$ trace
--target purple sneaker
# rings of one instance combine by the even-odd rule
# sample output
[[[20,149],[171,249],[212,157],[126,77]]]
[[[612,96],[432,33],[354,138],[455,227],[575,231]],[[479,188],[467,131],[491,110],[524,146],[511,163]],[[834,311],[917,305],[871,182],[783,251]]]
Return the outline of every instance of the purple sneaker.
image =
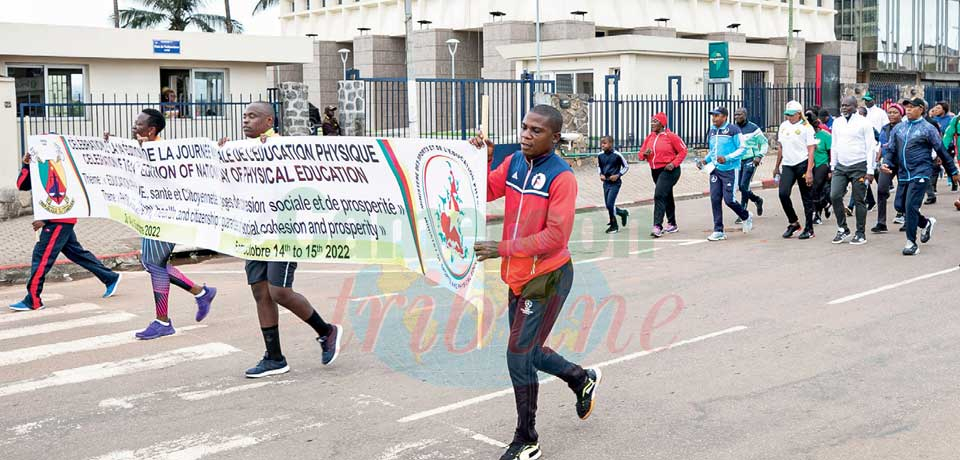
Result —
[[[200,296],[196,298],[198,308],[196,316],[196,321],[199,322],[206,318],[210,310],[213,301],[217,293],[217,289],[213,287],[208,287],[204,284],[204,293]]]
[[[149,340],[171,335],[175,334],[175,330],[172,325],[172,320],[170,324],[165,326],[155,319],[144,331],[138,332],[134,335],[141,340]]]
[[[679,231],[679,230],[678,226],[672,224],[668,224],[665,229],[666,234],[667,233],[675,233]]]
[[[654,238],[658,238],[662,236],[663,234],[663,230],[661,226],[659,225],[654,225],[652,229],[651,234]]]

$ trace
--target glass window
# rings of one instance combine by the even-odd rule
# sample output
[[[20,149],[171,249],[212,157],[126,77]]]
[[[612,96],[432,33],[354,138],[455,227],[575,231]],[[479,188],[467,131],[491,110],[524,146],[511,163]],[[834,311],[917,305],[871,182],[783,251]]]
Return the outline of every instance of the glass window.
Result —
[[[33,65],[9,65],[7,69],[7,74],[15,79],[15,88],[19,114],[19,105],[25,103],[38,105],[26,107],[24,114],[33,117],[51,116],[63,117],[70,116],[84,116],[84,107],[80,104],[84,103],[85,81],[84,68],[76,67]],[[49,108],[50,104],[58,104]]]
[[[16,66],[9,66],[7,69],[8,76],[15,79],[15,85],[17,108],[18,116],[20,104],[29,103],[43,104],[45,101],[44,93],[45,89],[43,73],[43,67],[39,66],[34,67]],[[40,117],[44,116],[43,107],[36,107],[30,106],[25,108],[25,115],[33,117]]]
[[[197,112],[197,116],[223,116],[223,104],[225,92],[225,80],[224,71],[214,70],[194,70],[194,84],[193,101],[198,103]]]
[[[574,93],[574,75],[569,73],[557,73],[556,76],[556,89],[558,93],[563,94],[570,94]]]
[[[84,88],[84,77],[82,69],[76,68],[47,68],[47,91],[48,97],[47,102],[53,104],[66,104],[68,105],[49,107],[49,116],[83,116],[83,109],[82,105]]]
[[[576,93],[579,94],[593,95],[594,84],[593,77],[593,73],[577,73],[576,76]]]

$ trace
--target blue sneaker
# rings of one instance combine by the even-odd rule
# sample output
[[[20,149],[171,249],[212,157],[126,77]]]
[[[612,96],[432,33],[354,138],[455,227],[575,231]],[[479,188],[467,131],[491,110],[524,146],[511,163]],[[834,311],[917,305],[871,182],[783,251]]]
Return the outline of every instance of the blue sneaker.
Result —
[[[341,326],[335,324],[331,324],[329,334],[324,337],[318,337],[317,340],[320,344],[322,348],[322,363],[325,365],[329,365],[335,361],[339,354],[339,348],[342,329]]]
[[[38,308],[35,309],[27,304],[22,300],[13,304],[9,305],[10,310],[17,311],[28,311],[41,310],[45,308],[45,305],[41,304]]]
[[[165,336],[173,335],[175,331],[171,321],[169,325],[162,325],[159,321],[155,320],[143,331],[135,333],[136,338],[143,340],[149,340],[159,338]]]
[[[213,301],[217,294],[217,289],[212,287],[208,287],[204,284],[204,292],[201,296],[196,298],[198,308],[196,316],[196,321],[199,322],[206,318],[210,310]]]
[[[246,370],[245,375],[248,378],[259,378],[287,373],[290,369],[284,357],[279,360],[272,360],[265,354],[262,360],[254,367]]]
[[[112,284],[107,285],[106,290],[102,297],[105,298],[109,298],[113,296],[116,292],[118,286],[121,280],[122,275],[118,274],[117,278]]]

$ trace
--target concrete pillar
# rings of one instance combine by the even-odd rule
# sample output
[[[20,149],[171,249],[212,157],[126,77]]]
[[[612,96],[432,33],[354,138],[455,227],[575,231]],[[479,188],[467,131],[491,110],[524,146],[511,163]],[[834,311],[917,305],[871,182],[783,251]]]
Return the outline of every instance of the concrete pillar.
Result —
[[[808,80],[814,80],[816,72],[815,65],[817,55],[832,56],[840,56],[840,80],[841,84],[856,83],[857,79],[857,45],[855,41],[832,41],[819,44],[810,43],[806,45],[806,72],[808,76]]]
[[[478,32],[462,31],[455,31],[451,29],[430,29],[413,32],[413,54],[414,74],[416,78],[451,78],[451,58],[446,41],[450,39],[456,39],[460,41],[456,54],[456,78],[468,78],[473,79],[480,78],[480,72],[482,56],[480,49],[482,35]]]
[[[336,106],[338,102],[338,81],[343,78],[343,65],[338,51],[343,48],[350,49],[352,53],[348,54],[347,69],[353,68],[353,42],[316,41],[314,45],[314,55],[312,63],[303,65],[303,82],[309,86],[309,102],[322,111],[325,106],[332,105]]]
[[[288,136],[303,136],[310,135],[309,120],[308,93],[307,85],[300,82],[284,82],[280,85],[283,116],[282,134]]]
[[[338,84],[338,106],[341,119],[341,125],[344,131],[345,136],[366,136],[365,91],[365,86],[363,81],[340,81]]]
[[[560,20],[558,21],[543,22],[541,29],[541,40],[545,41],[558,40],[583,39],[596,38],[596,28],[595,23],[586,21],[570,20]]]
[[[716,42],[743,43],[746,43],[746,34],[738,33],[727,31],[723,31],[721,32],[716,32],[707,34],[704,39],[709,41]]]
[[[361,78],[401,78],[406,77],[406,62],[405,39],[401,37],[395,37],[372,35],[354,37],[353,44],[353,59],[354,67],[360,71]]]
[[[645,27],[641,27],[635,28],[625,33],[625,34],[634,35],[650,36],[672,38],[677,38],[677,33],[676,28],[652,26],[647,26]]]
[[[279,88],[282,82],[303,82],[303,64],[283,64],[285,65],[271,66],[267,66],[267,80],[269,87]]]
[[[19,173],[21,162],[21,155],[19,129],[17,118],[17,104],[14,78],[0,77],[0,176],[13,178]],[[20,200],[21,193],[13,185],[12,179],[0,185],[0,219],[6,219],[18,216],[30,209],[29,192],[23,192],[25,200]]]
[[[793,40],[793,47],[796,51],[793,61],[793,84],[804,83],[806,75],[805,71],[806,67],[806,44],[804,39],[795,37]],[[787,64],[786,55],[783,60],[776,63],[774,67],[774,83],[781,85],[786,84],[788,80]],[[787,46],[787,37],[779,37],[768,40],[767,43],[782,46]]]
[[[526,43],[535,41],[535,26],[534,22],[514,21],[504,21],[502,22],[488,23],[483,25],[483,66],[481,74],[484,79],[514,79],[519,77],[515,71],[513,63],[503,59],[496,48],[501,46],[519,43]]]

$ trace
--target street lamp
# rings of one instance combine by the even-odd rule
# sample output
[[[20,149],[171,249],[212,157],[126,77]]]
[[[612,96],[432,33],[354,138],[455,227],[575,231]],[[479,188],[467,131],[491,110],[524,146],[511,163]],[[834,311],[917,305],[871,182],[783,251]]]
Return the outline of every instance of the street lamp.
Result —
[[[447,47],[448,45],[448,50],[451,56],[451,63],[452,67],[451,72],[451,79],[455,79],[455,57],[460,41],[454,38],[446,40]]]
[[[347,48],[343,48],[338,51],[339,55],[343,65],[343,80],[347,80],[346,69],[346,65],[348,57],[351,51]]]

